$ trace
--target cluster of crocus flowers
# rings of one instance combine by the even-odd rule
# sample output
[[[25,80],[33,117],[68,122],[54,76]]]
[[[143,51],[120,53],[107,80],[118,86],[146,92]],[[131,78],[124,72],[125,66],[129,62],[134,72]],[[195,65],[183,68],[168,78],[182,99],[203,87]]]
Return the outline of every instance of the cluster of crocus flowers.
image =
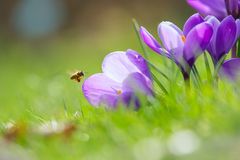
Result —
[[[185,80],[189,79],[191,69],[193,66],[198,56],[204,52],[208,46],[211,40],[213,33],[213,28],[209,23],[202,21],[200,15],[197,14],[190,17],[185,23],[183,31],[174,24],[170,22],[163,22],[159,24],[158,29],[158,34],[161,41],[163,45],[163,48],[160,44],[144,27],[141,27],[140,32],[143,41],[153,50],[159,54],[167,57],[174,61],[180,68],[182,73]]]
[[[191,69],[195,62],[198,56],[206,50],[207,50],[211,57],[214,65],[216,67],[221,59],[231,50],[236,43],[240,33],[239,20],[235,20],[231,15],[226,17],[220,22],[216,17],[212,16],[208,16],[203,18],[200,14],[196,13],[189,18],[186,22],[183,28],[183,32],[177,26],[170,22],[161,22],[158,27],[158,31],[159,37],[164,47],[162,47],[158,41],[143,27],[141,27],[140,32],[143,41],[153,50],[159,54],[167,57],[173,60],[180,68],[186,81],[189,78]],[[237,72],[237,70],[229,68],[233,66],[231,64],[231,59],[226,62],[228,65],[223,64],[221,68],[226,68],[219,71],[231,79],[236,79],[232,77],[234,76],[229,77],[230,74],[225,74],[225,71],[229,70]],[[234,59],[233,63],[235,64],[239,61],[240,65],[240,59]]]
[[[152,86],[152,82],[149,69],[148,68],[147,63],[143,57],[134,50],[128,50],[125,52],[121,52],[119,51],[108,54],[103,61],[102,65],[102,69],[103,73],[98,73],[91,76],[87,79],[85,81],[82,88],[84,94],[88,101],[94,106],[98,106],[105,105],[113,108],[117,106],[121,103],[127,106],[133,104],[137,109],[140,105],[139,95],[148,96],[153,96]]]
[[[240,78],[240,58],[238,58],[236,53],[237,49],[237,43],[240,36],[240,0],[187,0],[188,3],[199,12],[189,17],[185,23],[182,30],[172,22],[164,21],[159,24],[158,29],[158,36],[161,42],[157,41],[152,34],[149,33],[146,28],[140,26],[139,34],[142,41],[155,52],[162,56],[164,56],[176,63],[182,73],[185,82],[189,85],[190,73],[194,69],[194,74],[198,73],[195,64],[198,57],[207,51],[211,57],[215,71],[213,77],[216,75],[227,78],[234,82]],[[125,52],[113,52],[106,56],[102,64],[102,73],[98,73],[91,76],[85,80],[82,89],[87,100],[94,106],[98,106],[105,105],[114,108],[120,104],[127,106],[133,104],[136,108],[140,107],[141,103],[140,97],[153,97],[153,81],[147,65],[152,63],[145,60],[140,54],[133,50],[128,50]],[[225,60],[226,56],[232,50],[232,58]],[[205,57],[205,62],[207,61],[207,57]]]
[[[236,55],[237,49],[237,41],[240,35],[240,0],[187,0],[188,4],[198,11],[202,15],[206,18],[200,21],[206,21],[210,23],[214,29],[214,33],[210,44],[207,50],[210,53],[215,67],[222,57],[227,54],[231,49],[232,53],[232,58],[226,61],[221,65],[220,74],[222,76],[228,77],[231,80],[236,80],[240,72],[239,70],[240,60]]]

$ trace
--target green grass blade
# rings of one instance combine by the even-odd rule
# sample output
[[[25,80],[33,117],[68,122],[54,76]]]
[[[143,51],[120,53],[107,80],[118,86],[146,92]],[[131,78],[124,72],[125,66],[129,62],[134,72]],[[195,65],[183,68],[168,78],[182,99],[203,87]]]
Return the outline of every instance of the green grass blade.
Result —
[[[218,73],[227,55],[225,55],[223,56],[222,57],[215,66],[214,76],[213,76],[215,80],[218,76]]]
[[[195,64],[194,66],[193,64],[193,69],[192,67],[193,71],[193,72],[196,78],[201,85],[202,81],[202,80],[198,71]]]
[[[147,60],[146,60],[150,68],[151,67],[152,68],[165,78],[165,79],[170,80],[168,76],[163,72],[155,65]]]
[[[207,76],[208,80],[211,80],[212,79],[212,75],[210,66],[209,62],[206,51],[204,54],[204,55],[205,69],[206,67]]]
[[[154,74],[152,74],[153,79],[161,89],[165,94],[168,94],[168,92],[164,86]]]

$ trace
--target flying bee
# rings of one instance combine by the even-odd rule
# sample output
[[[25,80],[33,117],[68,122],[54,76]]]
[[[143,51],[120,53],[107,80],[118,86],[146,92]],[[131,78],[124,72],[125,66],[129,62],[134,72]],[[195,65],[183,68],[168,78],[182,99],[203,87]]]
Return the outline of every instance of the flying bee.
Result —
[[[73,80],[77,81],[75,82],[79,82],[84,78],[84,74],[85,75],[83,71],[79,71],[75,72],[75,73],[71,75],[70,79]]]

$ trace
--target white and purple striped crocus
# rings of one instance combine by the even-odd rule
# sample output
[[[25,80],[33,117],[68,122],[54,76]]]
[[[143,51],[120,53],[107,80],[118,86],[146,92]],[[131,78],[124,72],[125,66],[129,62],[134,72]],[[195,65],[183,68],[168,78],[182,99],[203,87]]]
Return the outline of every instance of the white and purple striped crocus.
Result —
[[[201,15],[206,16],[211,15],[217,17],[220,21],[229,15],[231,15],[236,19],[240,18],[240,0],[187,0],[187,3],[200,13]]]
[[[108,54],[104,59],[102,65],[102,73],[98,73],[91,76],[84,81],[82,88],[84,94],[89,103],[96,107],[99,106],[104,105],[108,107],[114,108],[120,104],[120,103],[128,106],[133,103],[137,109],[140,105],[140,101],[138,97],[139,95],[144,96],[153,96],[152,87],[152,82],[149,69],[148,68],[147,63],[143,57],[134,50],[128,50],[124,52],[119,51]]]
[[[182,72],[185,80],[189,79],[190,71],[196,60],[199,55],[204,52],[204,51],[208,46],[213,34],[213,30],[211,25],[207,22],[203,22],[201,17],[199,14],[195,14],[189,18],[185,23],[183,31],[179,29],[176,25],[170,22],[163,22],[159,24],[158,29],[158,33],[162,43],[163,47],[160,44],[144,27],[140,27],[140,34],[143,41],[153,50],[161,55],[163,55],[171,59],[178,65]]]

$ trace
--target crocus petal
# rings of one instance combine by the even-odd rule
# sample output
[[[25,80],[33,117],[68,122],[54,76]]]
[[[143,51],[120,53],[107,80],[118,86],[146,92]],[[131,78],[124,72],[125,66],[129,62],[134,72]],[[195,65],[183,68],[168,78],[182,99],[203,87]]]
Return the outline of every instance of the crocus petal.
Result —
[[[126,54],[128,58],[139,70],[143,75],[145,75],[148,81],[151,82],[151,76],[148,66],[147,61],[137,52],[133,50],[130,49],[126,51]]]
[[[200,13],[200,14],[205,16],[210,15],[216,16],[217,18],[221,20],[225,17],[227,16],[227,12],[225,2],[225,0],[187,0],[188,4],[190,5]]]
[[[238,80],[239,80],[240,72],[240,59],[238,58],[234,58],[232,59],[231,59],[227,61],[225,61],[221,67],[219,72],[220,76],[228,78],[228,79],[233,81]]]
[[[126,79],[128,75],[135,72],[139,72],[141,73],[140,69],[129,59],[126,53],[127,52],[121,52],[117,51],[119,52],[114,52],[107,55],[104,59],[102,65],[102,70],[105,75],[117,82],[122,83],[124,79]]]
[[[131,74],[124,80],[123,85],[123,91],[125,92],[142,93],[145,95],[152,95],[152,91],[151,86],[149,86],[147,82],[145,77],[141,74],[136,72]]]
[[[186,37],[187,35],[191,30],[192,28],[201,23],[205,21],[204,20],[201,16],[201,15],[197,13],[195,14],[190,17],[189,18],[186,22],[183,28],[183,32]]]
[[[182,53],[183,49],[184,43],[185,38],[181,30],[174,24],[170,22],[163,22],[159,24],[158,29],[158,33],[161,40],[166,50],[171,54],[177,54]]]
[[[188,63],[190,66],[191,68],[191,66],[199,55],[206,49],[211,39],[213,34],[213,30],[210,24],[209,24],[205,22],[198,25],[191,30],[186,38],[186,42],[184,48],[184,58]]]
[[[124,80],[123,85],[123,93],[125,93],[121,96],[122,98],[122,100],[126,106],[127,105],[131,104],[131,102],[134,102],[136,108],[140,107],[140,102],[138,98],[143,98],[137,96],[142,96],[146,97],[147,94],[147,96],[151,96],[153,95],[152,88],[151,86],[150,88],[145,78],[142,74],[136,72],[131,74]]]
[[[120,101],[119,96],[104,94],[105,95],[101,95],[99,98],[99,104],[96,106],[101,106],[101,105],[112,108],[116,108],[119,104]]]
[[[217,31],[216,40],[216,52],[217,54],[216,57],[218,61],[224,54],[228,53],[233,46],[234,45],[237,33],[237,26],[235,20],[232,16],[228,16],[222,21]]]
[[[161,54],[161,47],[157,40],[143,27],[141,27],[140,30],[140,35],[142,39],[145,43],[147,45],[153,50],[158,53]]]
[[[214,29],[215,27],[217,29],[221,22],[214,16],[208,16],[206,17],[205,17],[204,21],[205,21],[212,25]]]
[[[217,55],[216,46],[217,48],[216,44],[216,41],[217,31],[220,24],[220,22],[216,17],[212,16],[207,16],[205,19],[205,21],[212,25],[213,31],[214,31],[213,34],[211,41],[207,49],[208,52],[210,53],[214,60],[216,59]]]
[[[83,84],[82,88],[84,95],[89,102],[94,106],[98,106],[102,104],[105,104],[109,106],[114,107],[117,105],[118,100],[118,96],[122,91],[122,86],[120,83],[116,82],[108,77],[102,73],[98,73],[100,74],[95,74],[85,80]]]

